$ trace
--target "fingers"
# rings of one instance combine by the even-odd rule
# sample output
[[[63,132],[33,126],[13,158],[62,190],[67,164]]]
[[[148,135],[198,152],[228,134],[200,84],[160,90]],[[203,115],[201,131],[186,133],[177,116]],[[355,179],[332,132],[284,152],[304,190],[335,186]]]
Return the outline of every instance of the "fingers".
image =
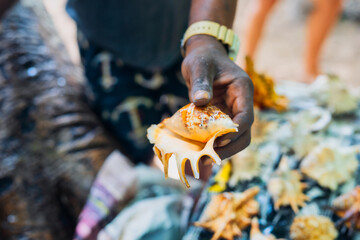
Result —
[[[210,101],[211,100],[210,89],[202,90],[204,89],[200,89],[198,90],[193,90],[191,94],[192,94],[192,102],[197,106],[203,106],[207,105]]]
[[[242,71],[242,74],[228,86],[227,91],[226,104],[231,108],[233,115],[234,116],[235,116],[239,113],[244,112],[252,112],[253,110],[253,100],[254,88],[251,80],[246,73]]]
[[[233,141],[226,145],[227,146],[215,148],[215,150],[218,154],[221,159],[229,158],[230,157],[244,149],[250,144],[251,140],[251,132],[249,128],[248,130],[241,135],[234,141]]]
[[[220,148],[215,148],[216,151],[219,155],[221,159],[229,158],[230,157],[246,148],[250,143],[251,141],[251,131],[249,128],[249,130],[245,132],[239,137],[235,140],[236,141],[231,142],[225,146]]]
[[[250,130],[254,119],[253,112],[253,111],[249,112],[243,112],[239,113],[233,118],[233,122],[238,124],[238,132],[229,133],[225,135],[218,137],[215,142],[215,147],[222,147],[234,141],[241,136],[246,132]]]
[[[245,76],[241,79],[239,79],[228,86],[226,104],[231,110],[233,117],[233,122],[239,125],[238,128],[238,132],[232,133],[227,134],[218,138],[215,143],[215,146],[219,147],[224,146],[234,141],[250,129],[252,124],[254,120],[253,105],[253,88],[251,80]]]
[[[188,63],[184,65],[183,68],[187,68],[184,71],[188,73],[183,76],[188,78],[190,84],[189,89],[189,96],[191,101],[197,106],[205,106],[211,101],[213,93],[213,82],[215,74],[215,68],[212,63],[203,57],[199,57],[192,60],[191,59],[186,62]]]

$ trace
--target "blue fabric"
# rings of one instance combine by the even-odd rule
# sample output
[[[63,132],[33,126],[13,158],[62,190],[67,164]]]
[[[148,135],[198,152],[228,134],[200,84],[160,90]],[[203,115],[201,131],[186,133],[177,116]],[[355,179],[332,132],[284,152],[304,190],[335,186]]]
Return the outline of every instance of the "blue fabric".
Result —
[[[190,5],[190,0],[133,0],[129,1],[121,0],[69,0],[67,10],[70,16],[74,18],[77,23],[79,28],[89,40],[120,58],[127,64],[132,66],[150,70],[156,70],[168,68],[181,59],[180,50],[180,40],[187,27]]]

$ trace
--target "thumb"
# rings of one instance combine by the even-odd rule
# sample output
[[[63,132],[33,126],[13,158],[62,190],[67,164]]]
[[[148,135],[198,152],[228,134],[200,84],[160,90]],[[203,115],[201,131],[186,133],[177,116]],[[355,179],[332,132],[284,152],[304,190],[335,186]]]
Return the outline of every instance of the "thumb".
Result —
[[[190,100],[197,106],[204,106],[208,104],[211,100],[213,95],[213,83],[215,72],[215,67],[206,60],[202,60],[197,63],[190,66]]]

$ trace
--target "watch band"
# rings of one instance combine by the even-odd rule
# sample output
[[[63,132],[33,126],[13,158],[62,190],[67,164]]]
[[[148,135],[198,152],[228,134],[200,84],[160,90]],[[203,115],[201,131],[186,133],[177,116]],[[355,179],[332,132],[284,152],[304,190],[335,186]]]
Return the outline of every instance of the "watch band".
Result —
[[[200,21],[194,23],[187,29],[181,42],[181,51],[183,56],[185,56],[185,45],[188,39],[193,36],[203,34],[215,37],[217,39],[223,44],[228,46],[229,52],[229,57],[231,60],[235,60],[239,49],[240,42],[238,37],[231,28],[230,30],[225,26],[215,22],[211,21]]]

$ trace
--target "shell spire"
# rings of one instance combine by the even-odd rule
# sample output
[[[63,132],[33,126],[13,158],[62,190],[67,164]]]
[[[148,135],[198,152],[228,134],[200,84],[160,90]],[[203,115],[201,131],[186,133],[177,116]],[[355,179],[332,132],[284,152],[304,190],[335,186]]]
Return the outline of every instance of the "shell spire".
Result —
[[[268,183],[268,190],[274,201],[275,209],[279,210],[280,206],[286,205],[290,205],[293,211],[296,213],[299,211],[299,206],[304,206],[306,201],[310,199],[303,192],[307,185],[301,181],[301,175],[298,171],[290,169],[288,165],[287,158],[283,157],[281,160],[278,168],[270,179]]]

